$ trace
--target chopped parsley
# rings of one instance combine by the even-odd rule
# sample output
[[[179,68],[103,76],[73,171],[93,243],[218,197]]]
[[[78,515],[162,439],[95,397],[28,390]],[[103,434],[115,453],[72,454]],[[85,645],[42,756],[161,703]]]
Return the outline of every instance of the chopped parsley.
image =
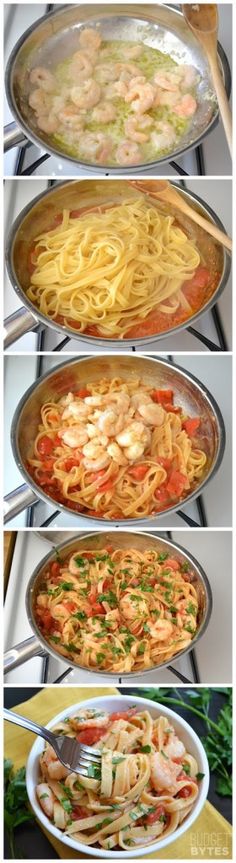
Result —
[[[165,561],[168,557],[168,552],[158,554],[158,561],[161,562]]]
[[[188,572],[189,570],[189,564],[186,562],[180,565],[180,571],[184,573]]]
[[[69,814],[73,811],[73,808],[68,798],[61,798],[60,800],[60,804],[61,804],[65,812]]]
[[[117,765],[124,761],[125,759],[125,757],[121,757],[117,756],[119,757],[113,757],[112,759],[112,763],[113,765]]]
[[[187,609],[186,607],[186,612],[187,614],[191,614],[195,616],[196,614],[196,610],[197,610],[195,605],[191,602],[189,602]]]
[[[112,608],[117,607],[117,600],[116,595],[111,591],[106,592],[108,593],[103,593],[99,595],[98,594],[97,601],[98,603],[107,602]]]
[[[94,764],[90,764],[87,770],[87,774],[89,778],[93,778],[99,780],[101,779],[101,767],[98,765]]]
[[[84,558],[80,556],[76,556],[75,558],[74,556],[74,561],[78,567],[79,568],[83,567],[85,566],[87,562]]]
[[[61,641],[60,637],[52,635],[50,635],[49,638],[49,640],[55,643],[60,643],[60,639]]]
[[[141,643],[138,648],[137,653],[137,655],[143,655],[145,652],[145,644]]]
[[[169,760],[168,757],[167,755],[166,757],[165,751],[164,753],[163,749],[160,750],[163,757],[167,760]]]
[[[124,590],[128,587],[128,583],[126,582],[122,582],[120,586],[122,590]]]
[[[40,795],[40,800],[46,798],[47,798],[50,796],[46,793]]]
[[[150,745],[145,745],[141,747],[140,751],[143,753],[149,753],[153,750],[152,749]]]
[[[186,764],[182,765],[182,767],[183,772],[187,775],[190,775],[190,766],[189,764]]]
[[[80,611],[72,615],[75,618],[81,621],[87,619],[87,615],[82,611]]]
[[[100,652],[96,654],[96,659],[98,664],[102,663],[106,657],[106,655],[104,653]]]
[[[74,584],[69,582],[63,581],[60,585],[62,590],[69,591],[74,589]]]
[[[189,624],[188,624],[183,627],[183,628],[191,634],[194,634],[195,633],[195,629]]]
[[[196,779],[199,781],[203,779],[205,775],[204,773],[198,772],[196,775]]]
[[[129,634],[125,640],[124,643],[124,647],[126,652],[129,652],[131,645],[136,639],[135,638],[133,635]]]

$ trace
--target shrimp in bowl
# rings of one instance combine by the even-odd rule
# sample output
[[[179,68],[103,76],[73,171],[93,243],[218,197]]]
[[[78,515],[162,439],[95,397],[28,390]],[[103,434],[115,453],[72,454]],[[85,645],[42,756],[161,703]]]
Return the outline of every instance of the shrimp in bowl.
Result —
[[[209,774],[207,759],[201,742],[191,726],[176,713],[145,698],[114,695],[106,695],[101,697],[75,703],[51,720],[48,727],[59,733],[66,733],[101,752],[101,768],[95,768],[94,775],[88,778],[72,773],[57,782],[44,775],[43,780],[39,761],[44,751],[44,744],[40,739],[36,740],[29,756],[26,779],[29,798],[39,821],[55,837],[78,852],[88,851],[94,857],[119,859],[145,856],[145,853],[159,851],[184,834],[193,823],[203,807],[208,792]],[[170,745],[172,739],[174,750],[182,749],[178,764],[169,756],[165,756],[170,762],[169,772],[173,774],[173,783],[166,790],[166,776],[169,770],[155,763],[155,756]],[[60,804],[63,799],[70,802],[65,808]],[[160,791],[155,790],[157,783],[162,786]],[[101,712],[105,721],[99,723]],[[80,713],[84,720],[80,724]],[[91,718],[94,725],[89,725]]]

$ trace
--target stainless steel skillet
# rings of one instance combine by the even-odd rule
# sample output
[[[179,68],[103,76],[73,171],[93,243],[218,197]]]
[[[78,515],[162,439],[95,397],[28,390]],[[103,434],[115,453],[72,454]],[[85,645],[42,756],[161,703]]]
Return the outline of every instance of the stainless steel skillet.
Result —
[[[27,97],[29,93],[29,72],[36,65],[46,65],[50,70],[78,49],[78,30],[85,25],[98,26],[104,39],[142,41],[150,46],[172,55],[177,60],[197,67],[201,75],[197,96],[198,108],[190,129],[177,147],[166,156],[149,163],[126,167],[122,167],[122,175],[129,174],[149,168],[155,170],[161,163],[168,162],[199,144],[214,126],[218,119],[218,108],[216,102],[212,102],[213,96],[208,63],[200,45],[188,27],[180,10],[172,6],[157,4],[130,4],[100,5],[91,4],[60,7],[53,12],[40,19],[24,33],[15,46],[8,61],[6,71],[6,91],[9,104],[16,123],[5,130],[5,148],[8,149],[17,144],[30,140],[50,153],[65,158],[78,166],[83,166],[100,173],[121,174],[121,167],[108,165],[99,166],[88,160],[79,159],[59,145],[52,142],[51,138],[37,129],[34,112],[29,108]],[[227,60],[222,48],[218,44],[218,58],[226,88],[230,92],[230,73]]]
[[[56,547],[57,554],[63,561],[76,551],[81,552],[82,549],[97,551],[111,544],[115,548],[135,548],[140,551],[147,549],[153,549],[159,552],[167,552],[170,556],[174,555],[181,564],[188,563],[191,571],[191,581],[197,592],[199,607],[197,631],[189,647],[175,655],[174,661],[193,648],[206,630],[212,612],[212,596],[210,584],[205,573],[199,563],[181,546],[169,540],[148,533],[118,532],[110,531],[103,533],[97,533],[74,537],[62,543]],[[55,560],[55,549],[52,549],[35,569],[29,581],[26,593],[26,609],[28,618],[34,633],[32,637],[8,650],[4,658],[4,672],[7,673],[34,656],[41,655],[46,652],[79,671],[81,666],[58,653],[54,647],[48,644],[39,629],[35,619],[35,598],[45,577],[45,573],[51,561]],[[145,671],[132,673],[122,673],[122,678],[130,678],[148,673],[167,666],[171,663],[169,661]],[[110,679],[118,676],[113,672],[108,672],[85,669],[100,675],[107,675]]]
[[[149,336],[126,338],[122,341],[117,339],[107,339],[78,333],[61,324],[55,322],[38,311],[26,295],[30,280],[28,265],[30,250],[35,237],[52,223],[54,218],[65,208],[74,210],[112,201],[119,203],[125,199],[139,197],[140,193],[133,189],[126,179],[79,180],[62,182],[34,198],[32,202],[23,209],[12,226],[6,244],[6,260],[9,277],[22,305],[19,309],[5,320],[5,348],[9,347],[24,334],[41,326],[47,326],[78,341],[78,345],[86,343],[103,348],[111,347],[130,346],[151,345],[154,340],[163,338],[184,330],[192,324],[216,302],[227,283],[231,264],[229,254],[212,239],[207,238],[208,244],[217,253],[218,263],[217,269],[219,274],[218,283],[201,308],[186,321],[163,332]],[[219,227],[223,227],[217,215],[200,197],[189,191],[178,187],[181,194],[187,203]],[[194,239],[196,232],[193,222],[170,208],[162,205],[163,212],[176,214],[184,229],[188,230]],[[200,228],[197,234],[197,245],[205,260],[206,233]],[[149,202],[153,204],[151,197]]]

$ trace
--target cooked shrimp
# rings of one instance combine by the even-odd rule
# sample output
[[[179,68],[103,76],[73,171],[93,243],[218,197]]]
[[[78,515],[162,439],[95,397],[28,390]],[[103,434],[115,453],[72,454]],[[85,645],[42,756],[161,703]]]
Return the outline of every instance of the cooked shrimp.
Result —
[[[39,66],[31,70],[30,75],[30,82],[40,87],[47,92],[52,92],[55,86],[55,81],[53,76],[49,70],[44,67]]]
[[[72,58],[71,69],[72,73],[78,75],[81,81],[85,80],[91,77],[93,70],[92,64],[89,59],[86,53],[82,52],[83,51],[79,51],[74,54]]]
[[[151,133],[151,141],[153,145],[157,150],[161,150],[168,149],[174,144],[176,139],[176,135],[174,130],[170,123],[163,121],[159,121],[156,126],[156,130]]]
[[[110,155],[112,147],[112,142],[107,136],[100,132],[95,133],[89,132],[85,132],[80,142],[80,148],[84,155],[90,158],[94,158],[98,162],[102,164]]]
[[[123,415],[121,414],[119,415],[113,408],[109,408],[103,412],[100,416],[97,422],[98,427],[100,431],[107,435],[108,437],[112,436],[116,436],[122,428],[124,424]]]
[[[83,448],[83,454],[85,457],[83,461],[84,466],[87,470],[96,471],[102,469],[106,467],[110,464],[110,458],[107,454],[103,446],[99,444],[94,443],[94,441],[89,441]]]
[[[111,122],[115,119],[116,115],[116,110],[112,104],[108,102],[104,102],[99,104],[98,106],[93,109],[92,116],[92,120],[96,122],[103,123],[107,123]]]
[[[130,594],[126,594],[120,601],[119,605],[120,611],[123,617],[128,621],[132,621],[136,618],[146,616],[148,612],[148,607],[146,601],[138,598],[137,600],[131,598]],[[139,597],[139,594],[136,595]]]
[[[146,394],[148,393],[137,392],[132,395],[130,400],[131,402],[131,406],[137,409],[139,408],[140,404],[153,404],[153,402],[150,395]]]
[[[82,727],[91,727],[100,728],[108,725],[109,721],[109,714],[101,709],[97,711],[95,708],[91,708],[83,711],[82,708],[75,717],[70,717],[70,723],[75,731]]]
[[[154,788],[157,792],[164,791],[172,795],[176,793],[178,789],[177,777],[183,768],[180,764],[176,764],[159,752],[156,752],[151,755],[151,782]]]
[[[47,116],[49,111],[50,99],[46,92],[41,89],[37,89],[31,92],[28,100],[31,108],[35,111],[41,115]]]
[[[177,69],[172,71],[157,71],[154,76],[154,82],[162,89],[170,91],[175,92],[179,90],[179,77],[180,79],[182,74],[178,75]]]
[[[79,38],[79,42],[82,48],[94,50],[98,50],[101,44],[102,40],[100,33],[96,30],[92,28],[84,28],[80,33]]]
[[[72,555],[69,561],[68,568],[69,572],[73,575],[80,575],[80,570],[76,562],[76,558],[78,558],[78,553]],[[86,559],[85,562],[84,566],[86,566]]]
[[[150,623],[150,634],[152,638],[156,638],[159,641],[164,641],[168,640],[171,636],[173,632],[173,625],[166,619],[163,618],[158,620],[152,626]]]
[[[152,125],[153,121],[149,115],[141,114],[141,116],[131,116],[125,121],[124,128],[125,133],[127,137],[139,143],[146,143],[149,139],[149,135],[140,130],[148,128]]]
[[[140,76],[140,69],[135,64],[129,63],[116,63],[115,66],[116,77],[126,82],[130,81],[133,77]],[[143,82],[147,80],[143,77]]]
[[[42,809],[49,819],[53,818],[54,810],[54,802],[55,798],[53,793],[51,789],[47,783],[41,783],[36,786],[36,794]]]
[[[112,458],[114,462],[121,466],[126,466],[128,463],[127,459],[119,446],[116,442],[113,442],[108,445],[107,449],[108,455]]]
[[[125,57],[125,59],[137,59],[141,54],[143,50],[143,46],[142,44],[134,43],[134,45],[125,47],[123,50],[123,53]]]
[[[99,63],[96,67],[95,71],[96,79],[101,84],[107,84],[110,82],[115,82],[117,79],[117,74],[114,67],[111,66],[111,64],[103,64],[99,65]]]
[[[89,109],[94,107],[99,101],[101,94],[101,89],[99,84],[91,78],[86,80],[82,84],[72,88],[71,93],[71,97],[72,101],[78,108],[85,109]]]
[[[174,734],[173,735],[171,738],[167,744],[164,748],[165,754],[166,754],[168,758],[175,759],[179,759],[183,758],[186,752],[185,746],[184,745],[180,739]]]
[[[113,392],[106,396],[104,396],[104,400],[107,402],[111,402],[115,401],[116,403],[117,409],[122,412],[125,413],[127,412],[130,404],[130,398],[129,396],[126,392],[122,391],[117,393]]]
[[[101,407],[103,404],[103,398],[105,398],[101,395],[98,395],[94,396],[86,396],[84,400],[84,403],[92,407]]]
[[[181,78],[180,82],[181,90],[184,91],[184,89],[189,89],[195,86],[197,79],[198,72],[196,68],[194,66],[188,65],[181,65],[178,67],[181,74]]]
[[[47,745],[46,749],[44,751],[40,757],[40,766],[43,774],[47,776],[51,779],[60,781],[68,776],[70,771],[64,767],[57,757],[55,752],[51,745]]]
[[[165,412],[161,405],[153,404],[154,403],[148,404],[143,404],[141,403],[138,408],[138,411],[141,415],[145,423],[155,426],[160,426],[163,424],[165,417]]]
[[[82,420],[87,419],[90,413],[90,407],[83,402],[85,401],[79,402],[74,401],[69,404],[65,409],[62,415],[62,421],[70,416],[72,416],[77,419],[81,419]]]
[[[196,111],[197,107],[197,103],[194,97],[190,93],[186,93],[177,104],[173,108],[173,112],[179,116],[184,118],[193,116]]]
[[[180,95],[179,91],[174,92],[165,90],[157,89],[157,91],[154,108],[155,107],[164,106],[171,107],[171,108],[177,104],[179,100],[180,96]]]
[[[141,151],[136,142],[132,142],[129,140],[123,140],[119,145],[116,151],[116,161],[121,165],[127,166],[131,165],[135,165],[140,163],[142,158]]]
[[[84,122],[78,112],[76,112],[74,106],[66,106],[59,110],[57,114],[58,119],[62,125],[64,125],[67,127],[72,128],[78,131],[83,131]]]
[[[120,97],[125,98],[128,92],[128,85],[125,81],[119,80],[114,83],[113,87],[114,93],[112,98],[116,97]]]
[[[125,97],[125,102],[131,103],[131,108],[135,113],[142,114],[149,110],[153,105],[156,93],[155,88],[149,83],[141,83],[141,78],[137,78],[131,81],[127,95]]]
[[[146,448],[150,442],[150,431],[146,429],[143,423],[133,421],[129,426],[116,436],[116,440],[120,446],[124,447],[124,453],[128,460],[133,461],[142,456]]]
[[[58,127],[58,123],[56,117],[52,115],[50,117],[46,117],[44,114],[42,115],[39,114],[37,117],[37,124],[40,130],[46,133],[47,134],[53,134],[57,131]]]
[[[71,448],[75,448],[80,447],[87,443],[88,439],[88,435],[85,428],[82,424],[78,424],[59,433],[59,437],[61,437],[64,443]]]

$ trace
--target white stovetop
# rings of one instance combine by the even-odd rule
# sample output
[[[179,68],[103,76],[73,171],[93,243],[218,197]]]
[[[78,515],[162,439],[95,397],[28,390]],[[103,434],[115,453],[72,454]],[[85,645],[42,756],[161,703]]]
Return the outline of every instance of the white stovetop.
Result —
[[[205,530],[193,531],[173,531],[172,539],[188,550],[200,563],[209,579],[213,594],[213,611],[207,630],[195,648],[195,652],[200,674],[201,683],[231,684],[231,638],[232,590],[231,531],[214,532]],[[17,537],[6,597],[4,617],[5,625],[4,650],[8,649],[33,634],[25,611],[25,593],[29,579],[35,567],[50,550],[53,543],[61,541],[57,537],[50,541],[50,530],[48,534],[48,541],[31,531],[20,531]],[[123,679],[117,676],[113,678],[97,675],[88,671],[74,670],[66,676],[63,683],[87,685],[122,685],[143,685],[176,683],[179,687],[180,683],[173,673],[166,669],[150,672],[146,675],[129,679]],[[5,676],[5,680],[7,684],[34,685],[42,683],[42,658],[34,658]],[[47,683],[54,682],[66,669],[67,663],[50,657]],[[171,661],[171,665],[191,680],[192,674],[189,655],[176,662]],[[226,624],[222,635],[222,620]],[[62,539],[66,539],[64,533]]]
[[[226,447],[224,456],[221,466],[216,474],[204,489],[203,498],[209,526],[231,527],[232,521],[231,498],[232,476],[232,447],[231,434],[232,420],[231,397],[231,371],[232,363],[231,356],[227,355],[197,355],[173,356],[173,361],[197,377],[209,390],[216,400],[222,412],[226,428]],[[10,428],[13,414],[22,395],[35,379],[37,359],[36,355],[26,356],[7,355],[5,359],[5,466],[5,474],[4,493],[7,494],[22,483],[22,477],[16,466],[11,449],[10,438]],[[60,513],[53,523],[53,527],[71,528],[77,530],[87,530],[87,522],[79,515]],[[155,518],[150,522],[149,529],[158,528],[170,529],[181,526],[182,522],[176,512],[162,517]],[[56,354],[44,355],[42,373],[61,363],[62,358]],[[40,514],[40,519],[37,524],[41,524],[56,509],[46,504],[37,504]],[[26,525],[26,514],[23,513],[9,523],[12,528]],[[180,508],[196,519],[196,502]],[[94,530],[101,530],[100,522],[94,522]],[[119,524],[112,523],[112,527],[119,529]],[[138,528],[143,530],[143,524],[139,523]]]
[[[11,51],[16,42],[26,29],[46,12],[46,4],[33,3],[29,4],[20,3],[20,4],[5,5],[5,63]],[[207,175],[230,176],[232,172],[231,160],[228,151],[221,121],[203,143],[203,149],[206,167]],[[77,168],[74,164],[72,171],[71,163],[56,156],[52,156],[43,163],[34,172],[39,176],[56,177],[76,175],[81,176],[92,176],[91,172]],[[232,67],[232,4],[219,4],[219,39],[228,59],[230,67]],[[191,175],[197,174],[195,151],[191,151],[178,160],[178,164]],[[4,158],[4,171],[6,177],[14,174],[17,154],[17,148],[8,152]],[[31,165],[33,161],[39,158],[46,152],[42,149],[34,146],[27,151],[25,159],[25,166]],[[162,165],[158,170],[158,176],[175,175],[174,169],[168,165]],[[5,96],[4,109],[4,122],[9,123],[13,119]],[[147,171],[145,176],[151,172]]]
[[[186,179],[186,187],[205,201],[215,212],[221,220],[229,234],[232,235],[232,181],[228,179],[220,180],[210,180],[206,178]],[[23,178],[5,181],[4,205],[5,237],[8,233],[14,220],[25,206],[46,189],[48,184],[46,179],[38,179]],[[173,352],[184,351],[194,351],[207,352],[208,348],[186,330],[181,333],[153,342],[149,348],[150,352],[157,351]],[[218,306],[229,349],[230,351],[232,344],[232,282],[230,274],[228,282],[218,302]],[[18,309],[21,304],[6,273],[5,278],[4,303],[4,318]],[[211,312],[208,312],[193,325],[195,329],[218,345],[218,340]],[[9,350],[10,352],[31,351],[37,350],[37,334],[31,332],[14,343]],[[51,351],[62,341],[63,335],[45,327],[45,351]],[[87,343],[77,341],[72,338],[63,351],[74,353],[91,353],[91,346]],[[104,352],[112,350],[108,347]],[[145,350],[141,345],[140,351]]]

